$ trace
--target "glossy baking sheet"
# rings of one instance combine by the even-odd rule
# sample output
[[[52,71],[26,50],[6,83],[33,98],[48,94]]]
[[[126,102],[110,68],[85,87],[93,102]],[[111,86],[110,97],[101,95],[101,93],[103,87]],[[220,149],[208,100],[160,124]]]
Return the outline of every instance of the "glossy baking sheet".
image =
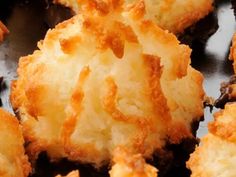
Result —
[[[3,107],[12,112],[11,106],[9,100],[9,85],[11,81],[16,78],[16,70],[19,57],[32,53],[36,48],[37,41],[44,38],[44,36],[48,28],[52,27],[59,22],[70,17],[72,14],[69,9],[59,6],[51,4],[45,0],[0,0],[0,18],[6,25],[11,32],[0,46],[0,76],[4,76],[4,84],[2,84],[0,94]],[[187,30],[185,34],[178,37],[184,42],[188,44],[193,48],[192,59],[192,66],[202,72],[205,76],[204,87],[207,95],[214,98],[220,97],[219,96],[220,83],[228,80],[233,73],[232,64],[228,59],[230,45],[232,36],[235,30],[236,25],[233,7],[234,1],[219,0],[221,1],[216,2],[216,7],[213,13],[193,27]],[[88,166],[75,165],[67,162],[58,164],[50,164],[45,156],[43,154],[38,163],[34,177],[43,177],[56,175],[58,172],[65,173],[72,169],[79,167],[81,171],[81,176],[87,177],[98,176],[108,176],[107,170],[101,170],[99,172]],[[200,125],[197,135],[201,138],[207,131],[207,123],[212,119],[212,115],[208,106],[205,110],[205,120]],[[170,172],[166,177],[175,176],[189,176],[189,173],[174,172],[172,176]],[[214,107],[213,112],[217,111]]]

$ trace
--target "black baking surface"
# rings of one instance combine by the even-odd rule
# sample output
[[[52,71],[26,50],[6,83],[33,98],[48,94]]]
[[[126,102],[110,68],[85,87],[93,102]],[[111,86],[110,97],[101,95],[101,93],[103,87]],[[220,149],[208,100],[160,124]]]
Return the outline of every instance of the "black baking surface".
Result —
[[[0,94],[2,102],[2,106],[9,111],[13,113],[9,100],[9,87],[11,80],[16,79],[16,70],[19,57],[32,53],[37,47],[37,42],[44,38],[46,31],[57,23],[65,19],[68,19],[72,14],[69,9],[56,5],[52,5],[46,0],[0,0],[0,20],[4,22],[10,31],[10,33],[0,46],[0,78],[2,75],[4,79],[4,83],[0,84]],[[232,63],[228,59],[230,45],[232,37],[236,27],[234,11],[230,0],[221,0],[216,3],[216,7],[214,13],[210,14],[207,18],[194,27],[187,30],[186,34],[179,37],[184,43],[190,44],[193,50],[192,57],[192,66],[202,72],[205,78],[204,87],[207,95],[217,99],[220,94],[220,83],[228,80],[233,73]],[[55,176],[58,172],[65,174],[71,170],[78,168],[80,169],[81,177],[99,177],[108,176],[107,170],[100,170],[99,172],[89,166],[83,166],[64,161],[65,162],[59,164],[55,163],[53,164],[49,163],[45,154],[42,154],[35,169],[36,172],[34,177],[50,177]],[[207,124],[212,118],[212,113],[210,113],[209,108],[205,108],[205,120],[200,125],[198,132],[198,136],[201,137],[207,133]],[[176,177],[180,176],[185,177],[189,176],[188,172],[182,173],[174,170],[171,174],[165,176],[168,177]],[[215,107],[213,112],[218,111]],[[235,0],[232,3],[236,6]]]

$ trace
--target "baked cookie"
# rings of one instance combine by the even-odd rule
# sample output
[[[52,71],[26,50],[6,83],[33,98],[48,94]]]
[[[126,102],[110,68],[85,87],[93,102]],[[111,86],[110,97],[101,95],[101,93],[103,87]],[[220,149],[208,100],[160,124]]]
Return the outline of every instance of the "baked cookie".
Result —
[[[19,79],[12,83],[11,94],[11,100],[14,110],[18,113],[23,129],[27,145],[27,151],[32,159],[36,159],[40,152],[46,151],[50,158],[54,160],[65,158],[83,163],[92,163],[97,167],[110,162],[114,149],[119,146],[127,148],[134,154],[141,154],[146,158],[150,158],[154,152],[168,144],[179,144],[184,138],[193,138],[191,123],[199,121],[203,114],[203,101],[204,93],[202,85],[203,75],[190,66],[191,49],[187,46],[181,44],[174,35],[163,30],[151,21],[145,19],[145,8],[136,6],[124,11],[122,7],[122,1],[110,1],[105,4],[106,9],[96,7],[91,0],[91,3],[85,3],[80,14],[56,26],[56,28],[48,31],[44,40],[39,42],[38,49],[33,54],[20,59],[18,70]]]
[[[234,177],[236,174],[235,164],[236,158],[236,103],[226,104],[224,111],[223,109],[214,115],[215,119],[208,125],[209,129],[209,133],[203,138],[202,138],[200,146],[196,148],[195,152],[191,155],[190,159],[187,163],[188,168],[191,169],[192,173],[191,177]]]

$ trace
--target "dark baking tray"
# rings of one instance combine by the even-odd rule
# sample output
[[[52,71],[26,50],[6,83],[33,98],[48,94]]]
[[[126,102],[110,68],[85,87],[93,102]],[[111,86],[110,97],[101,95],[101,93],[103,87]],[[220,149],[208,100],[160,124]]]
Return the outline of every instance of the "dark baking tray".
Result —
[[[4,82],[0,94],[2,102],[2,106],[9,111],[13,113],[9,100],[9,87],[11,80],[16,79],[16,70],[19,57],[32,53],[36,48],[37,41],[44,38],[45,32],[59,22],[72,16],[72,12],[68,9],[57,5],[53,5],[46,0],[0,0],[0,18],[6,25],[11,32],[0,46],[0,76],[4,76]],[[202,72],[205,78],[204,87],[207,95],[216,98],[220,96],[220,83],[228,80],[233,73],[232,63],[228,60],[229,50],[231,42],[231,39],[236,27],[234,12],[232,5],[236,2],[227,0],[221,0],[215,3],[217,4],[214,12],[191,28],[187,29],[185,33],[179,36],[179,38],[182,42],[190,45],[193,50],[192,55],[192,66]],[[71,170],[79,167],[82,177],[87,177],[98,176],[96,177],[108,176],[107,170],[101,169],[98,171],[89,166],[84,166],[67,162],[50,164],[45,154],[42,154],[36,166],[34,177],[51,177],[59,173],[65,174]],[[197,135],[200,137],[207,133],[207,124],[212,118],[212,113],[218,110],[214,108],[211,114],[209,107],[205,108],[204,120],[200,125]],[[189,172],[185,170],[171,169],[173,170],[165,175],[167,177],[189,176]]]

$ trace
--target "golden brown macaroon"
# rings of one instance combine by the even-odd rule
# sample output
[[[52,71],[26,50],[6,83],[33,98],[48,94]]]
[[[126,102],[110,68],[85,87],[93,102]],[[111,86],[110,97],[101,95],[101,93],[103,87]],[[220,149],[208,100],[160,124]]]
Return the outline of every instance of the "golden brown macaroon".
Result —
[[[24,145],[24,142],[20,125],[16,118],[12,115],[0,108],[0,176],[3,177],[26,177],[30,174],[31,169],[30,165],[28,161],[28,157],[23,153],[25,153],[23,145]]]
[[[71,160],[86,163],[91,163],[98,167],[111,161],[113,150],[118,146],[123,146],[131,150],[133,154],[140,153],[146,158],[150,158],[155,151],[164,147],[166,143],[179,144],[184,138],[193,138],[191,126],[192,122],[199,121],[203,113],[203,102],[204,92],[202,86],[203,76],[190,66],[190,59],[191,49],[187,46],[181,44],[174,35],[163,30],[150,21],[144,19],[145,11],[141,8],[134,7],[126,11],[122,10],[120,1],[109,1],[106,5],[106,10],[98,8],[92,3],[85,4],[81,13],[69,20],[57,25],[55,29],[49,30],[44,40],[38,44],[39,48],[33,54],[20,59],[18,70],[19,79],[12,83],[11,100],[14,110],[18,111],[27,144],[27,151],[32,159],[36,159],[40,152],[45,151],[53,161],[65,157]]]
[[[137,154],[133,155],[128,152],[128,151],[121,148],[119,148],[115,150],[114,154],[113,163],[114,163],[110,171],[109,170],[110,177],[158,177],[157,173],[158,171],[156,168],[146,163],[141,154]]]
[[[0,42],[2,42],[4,38],[5,35],[9,33],[9,32],[6,26],[0,21]]]
[[[124,0],[126,8],[127,7],[133,6],[134,3],[139,2],[137,6],[142,6],[143,2],[145,4],[146,18],[150,19],[157,23],[161,27],[170,31],[176,34],[182,33],[186,28],[192,25],[210,13],[213,9],[213,4],[214,0]],[[75,13],[79,13],[82,0],[54,0],[54,2],[59,3],[71,8]],[[102,7],[105,0],[92,0],[98,6]]]
[[[195,152],[191,155],[190,159],[187,163],[188,168],[191,169],[192,173],[191,177],[235,177],[236,173],[235,162],[236,164],[236,103],[226,104],[224,111],[223,109],[214,115],[215,119],[212,123],[209,124],[209,132],[202,140],[200,146],[196,148]]]

